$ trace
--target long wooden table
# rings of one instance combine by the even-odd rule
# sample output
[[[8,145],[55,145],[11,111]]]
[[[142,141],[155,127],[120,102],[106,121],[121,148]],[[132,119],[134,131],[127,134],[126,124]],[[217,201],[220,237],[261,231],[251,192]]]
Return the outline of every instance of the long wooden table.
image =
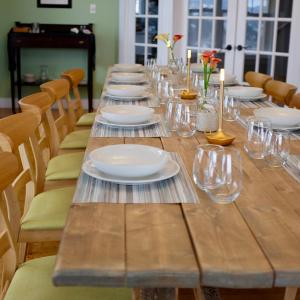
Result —
[[[194,288],[200,286],[207,286],[231,288],[254,288],[293,287],[300,286],[300,184],[282,168],[269,168],[264,161],[250,159],[243,149],[245,129],[236,122],[225,122],[225,129],[237,137],[232,147],[240,148],[243,162],[243,189],[240,196],[235,203],[226,205],[214,204],[205,193],[197,189],[199,204],[112,204],[96,203],[72,204],[58,253],[53,279],[56,285],[79,285],[145,288],[150,287],[183,287]],[[176,152],[180,154],[190,175],[192,175],[192,165],[197,145],[206,143],[205,137],[198,132],[193,138],[181,138],[175,135],[169,138],[90,138],[86,151],[107,145],[123,143],[135,143],[155,146],[170,151]],[[300,141],[292,141],[292,148],[300,153]],[[243,109],[242,114],[251,114],[251,109]]]

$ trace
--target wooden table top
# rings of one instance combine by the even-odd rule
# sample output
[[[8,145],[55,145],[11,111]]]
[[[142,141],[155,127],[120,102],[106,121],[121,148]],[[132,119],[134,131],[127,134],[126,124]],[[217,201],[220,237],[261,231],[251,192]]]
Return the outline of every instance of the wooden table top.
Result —
[[[196,188],[199,198],[199,204],[114,204],[96,203],[72,204],[58,253],[53,279],[56,285],[71,285],[147,287],[195,287],[199,285],[232,288],[265,288],[274,287],[300,286],[300,185],[282,168],[269,168],[264,161],[250,159],[243,149],[245,129],[236,122],[225,122],[225,130],[237,137],[232,147],[240,148],[243,162],[243,189],[240,196],[235,203],[223,205],[213,203],[204,192]],[[90,138],[86,152],[105,145],[124,143],[136,143],[159,147],[180,154],[191,177],[193,161],[197,145],[206,143],[205,137],[198,132],[191,138],[181,138],[177,136],[166,138]],[[300,141],[292,141],[292,148],[300,153]],[[251,114],[251,109],[243,109],[242,114]]]

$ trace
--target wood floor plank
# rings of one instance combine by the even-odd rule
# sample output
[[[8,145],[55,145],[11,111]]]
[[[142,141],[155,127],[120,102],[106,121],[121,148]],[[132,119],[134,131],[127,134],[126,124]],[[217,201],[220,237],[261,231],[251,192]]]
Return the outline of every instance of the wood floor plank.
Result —
[[[159,205],[153,204],[137,204],[129,205],[126,205],[126,236],[127,270],[127,286],[134,287],[144,285],[144,287],[196,287],[199,283],[199,270],[187,229],[182,216],[180,205],[170,204]]]

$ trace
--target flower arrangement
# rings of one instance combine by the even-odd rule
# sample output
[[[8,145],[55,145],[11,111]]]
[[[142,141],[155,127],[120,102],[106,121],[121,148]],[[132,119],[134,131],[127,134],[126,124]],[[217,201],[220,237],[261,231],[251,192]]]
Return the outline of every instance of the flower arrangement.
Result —
[[[212,73],[216,68],[217,66],[222,60],[214,56],[218,52],[214,50],[212,51],[206,51],[200,54],[200,59],[203,65],[203,73],[204,89],[204,93],[206,97],[207,93],[210,77]]]
[[[176,62],[173,50],[176,43],[183,38],[183,35],[177,34],[173,35],[172,39],[170,39],[170,37],[169,33],[163,33],[165,34],[160,34],[156,35],[154,39],[161,41],[163,41],[166,45],[167,49],[168,47],[169,55],[170,56],[169,59],[171,59],[174,63]]]

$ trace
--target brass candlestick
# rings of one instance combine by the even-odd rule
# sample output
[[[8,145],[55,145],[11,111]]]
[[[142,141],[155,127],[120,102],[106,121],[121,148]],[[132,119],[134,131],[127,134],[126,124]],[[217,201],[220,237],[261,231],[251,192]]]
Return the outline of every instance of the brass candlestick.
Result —
[[[182,99],[191,100],[192,100],[196,99],[197,95],[197,93],[195,91],[191,90],[190,85],[191,85],[190,78],[190,66],[191,54],[191,50],[188,50],[188,54],[187,58],[188,62],[187,67],[187,89],[183,90],[182,89],[181,95],[180,95]]]
[[[224,93],[224,69],[221,70],[220,79],[221,77],[220,84],[220,101],[219,113],[218,128],[217,132],[213,133],[208,133],[207,132],[206,137],[209,143],[225,146],[229,145],[234,141],[235,137],[231,135],[227,134],[223,131],[223,113]]]

